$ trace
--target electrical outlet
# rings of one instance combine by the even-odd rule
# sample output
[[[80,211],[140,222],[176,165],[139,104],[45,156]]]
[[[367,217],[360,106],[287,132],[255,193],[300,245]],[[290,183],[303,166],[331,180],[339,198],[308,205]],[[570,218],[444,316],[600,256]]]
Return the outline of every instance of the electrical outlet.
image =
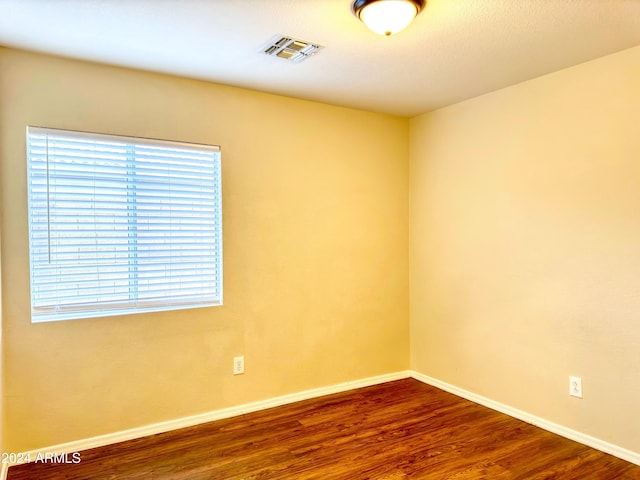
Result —
[[[582,385],[582,380],[580,377],[570,376],[569,379],[569,394],[574,397],[583,398]]]
[[[233,358],[233,374],[236,375],[243,374],[244,372],[244,356],[238,356]]]

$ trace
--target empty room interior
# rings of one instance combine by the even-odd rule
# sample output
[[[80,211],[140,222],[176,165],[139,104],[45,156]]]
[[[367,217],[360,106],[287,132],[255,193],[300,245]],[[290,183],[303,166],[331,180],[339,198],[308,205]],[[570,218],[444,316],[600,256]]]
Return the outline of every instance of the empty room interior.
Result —
[[[400,0],[197,0],[71,1],[0,0],[1,370],[2,478],[250,478],[493,479],[555,478],[640,479],[640,2],[636,0]],[[96,294],[92,306],[64,303],[58,293],[71,257],[57,254],[56,208],[66,201],[55,190],[54,152],[45,158],[46,192],[37,197],[38,144],[52,153],[57,139],[83,139],[93,147],[109,141],[208,151],[219,169],[213,203],[211,258],[216,294],[190,304],[164,297],[144,303],[137,283],[144,269],[143,232],[132,238],[132,207],[143,195],[122,189],[128,296],[124,308],[106,293]],[[135,448],[157,437],[167,449],[163,474],[139,454],[129,476],[121,459],[103,462],[96,476],[73,474],[118,445]],[[194,471],[185,471],[190,450],[171,449],[171,434],[201,426],[215,439]],[[372,30],[373,9],[389,3],[410,5],[412,21],[401,31]],[[278,441],[223,437],[287,414],[287,422],[266,427]],[[90,206],[77,204],[76,232],[96,224],[96,196]],[[319,435],[320,424],[339,417],[329,408],[352,408],[351,421]],[[466,413],[454,425],[442,420],[455,404]],[[524,449],[536,431],[552,447]],[[96,252],[112,234],[92,231]],[[43,243],[39,243],[37,218],[46,223]],[[77,293],[101,275],[77,281]],[[292,437],[314,428],[316,440]],[[381,421],[382,413],[397,414],[392,426]],[[344,458],[337,456],[346,441],[355,442]],[[126,166],[127,182],[142,181]],[[203,270],[206,257],[185,274]],[[355,467],[341,473],[332,462]],[[353,453],[367,445],[366,459]],[[44,244],[44,261],[33,252]],[[106,216],[117,226],[119,211]],[[461,436],[450,445],[441,436]],[[94,164],[92,183],[101,181]],[[76,162],[90,164],[93,153]],[[528,452],[516,462],[517,449]]]

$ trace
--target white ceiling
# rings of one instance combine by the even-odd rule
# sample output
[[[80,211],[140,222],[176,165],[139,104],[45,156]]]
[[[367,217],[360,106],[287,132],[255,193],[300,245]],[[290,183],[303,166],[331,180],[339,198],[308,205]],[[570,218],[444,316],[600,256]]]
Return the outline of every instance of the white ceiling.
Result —
[[[0,45],[116,65],[161,72],[340,105],[409,117],[640,44],[640,0],[433,0],[406,30],[390,38],[372,34],[350,11],[352,0],[0,0]],[[315,56],[298,65],[257,52],[276,33],[298,37],[327,46]]]

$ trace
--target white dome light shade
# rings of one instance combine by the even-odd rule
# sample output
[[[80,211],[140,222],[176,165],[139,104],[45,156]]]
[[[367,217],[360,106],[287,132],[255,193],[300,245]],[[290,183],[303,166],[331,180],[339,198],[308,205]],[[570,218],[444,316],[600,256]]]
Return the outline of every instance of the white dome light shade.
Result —
[[[355,2],[353,6],[354,12],[370,30],[379,34],[388,36],[396,33],[407,27],[423,7],[425,3],[409,0],[382,0],[364,1],[360,0]]]

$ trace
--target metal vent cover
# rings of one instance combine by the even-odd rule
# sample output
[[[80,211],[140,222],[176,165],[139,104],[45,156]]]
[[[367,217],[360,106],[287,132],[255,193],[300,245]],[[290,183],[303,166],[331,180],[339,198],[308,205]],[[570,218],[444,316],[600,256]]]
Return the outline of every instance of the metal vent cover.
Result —
[[[315,54],[324,47],[318,44],[292,37],[278,34],[273,37],[262,47],[260,51],[267,55],[298,63]]]

